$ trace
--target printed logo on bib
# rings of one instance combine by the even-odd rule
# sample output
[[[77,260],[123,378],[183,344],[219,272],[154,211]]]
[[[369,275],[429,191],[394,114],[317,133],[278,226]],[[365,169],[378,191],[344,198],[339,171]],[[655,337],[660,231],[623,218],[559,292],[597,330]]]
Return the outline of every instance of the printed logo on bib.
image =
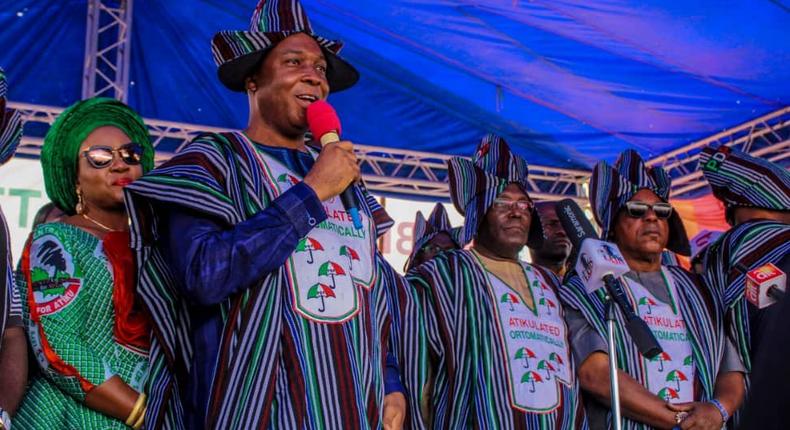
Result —
[[[652,314],[652,308],[653,306],[657,306],[657,304],[652,298],[645,296],[644,296],[639,299],[637,303],[640,308],[645,307],[646,309],[646,314],[648,315]]]
[[[290,288],[295,310],[304,317],[313,321],[327,323],[341,323],[355,316],[359,309],[359,288],[369,289],[375,282],[374,260],[375,238],[372,220],[360,211],[363,223],[363,229],[355,229],[339,198],[335,197],[323,203],[327,218],[312,229],[307,236],[301,239],[286,263],[287,281]],[[265,154],[259,154],[265,177],[275,198],[302,180],[299,176]]]
[[[30,278],[31,284],[30,288],[32,292],[37,314],[42,316],[56,313],[68,306],[76,298],[80,291],[82,283],[82,275],[73,263],[72,257],[64,248],[56,236],[49,234],[36,239],[31,246],[30,252],[32,263]]]
[[[303,252],[307,252],[308,254],[307,264],[311,266],[314,262],[314,252],[323,251],[325,250],[319,241],[308,236],[299,241],[295,250],[296,253]]]
[[[300,179],[292,175],[287,173],[283,173],[278,176],[277,180],[278,182],[287,184],[290,186],[297,185],[300,181]]]
[[[555,410],[560,404],[561,385],[572,386],[572,375],[568,367],[569,359],[566,327],[557,307],[557,299],[552,290],[545,286],[531,270],[526,270],[526,275],[534,296],[541,296],[537,301],[537,309],[534,311],[526,306],[520,296],[500,279],[489,273],[489,283],[497,303],[496,312],[499,325],[500,342],[503,352],[508,358],[506,365],[508,373],[512,407],[523,411],[535,413],[549,413]]]
[[[641,317],[647,324],[661,345],[663,352],[649,360],[643,358],[644,367],[644,379],[649,390],[663,399],[673,403],[694,401],[693,380],[695,370],[691,344],[685,322],[681,314],[676,311],[674,304],[675,297],[674,286],[671,282],[667,283],[672,300],[672,304],[667,304],[654,297],[645,287],[634,281],[628,280],[626,284],[630,293],[631,299],[635,304]]]

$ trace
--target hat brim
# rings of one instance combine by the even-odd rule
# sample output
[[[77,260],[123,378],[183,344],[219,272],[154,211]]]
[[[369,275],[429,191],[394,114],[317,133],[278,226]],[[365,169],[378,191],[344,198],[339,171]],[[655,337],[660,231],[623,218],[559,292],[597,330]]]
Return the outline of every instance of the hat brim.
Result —
[[[251,76],[265,55],[278,43],[290,36],[299,33],[263,33],[257,32],[258,40],[267,40],[269,44],[251,48],[253,51],[239,56],[222,64],[218,68],[218,76],[220,80],[228,89],[238,92],[245,92],[245,81],[247,77]],[[342,43],[329,40],[309,33],[305,33],[314,38],[322,49],[327,62],[327,79],[331,93],[338,92],[352,87],[360,78],[359,72],[349,63],[338,56],[335,52],[340,49]],[[254,33],[250,32],[236,32],[241,38]]]
[[[668,222],[669,228],[669,236],[667,245],[667,249],[677,254],[687,257],[691,255],[691,248],[686,231],[681,219],[676,210],[673,210]]]

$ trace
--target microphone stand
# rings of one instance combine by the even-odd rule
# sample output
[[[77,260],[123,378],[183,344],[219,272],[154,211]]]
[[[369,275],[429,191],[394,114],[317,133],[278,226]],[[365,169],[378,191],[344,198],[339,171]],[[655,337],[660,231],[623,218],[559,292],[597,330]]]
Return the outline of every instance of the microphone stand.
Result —
[[[610,399],[612,414],[613,430],[622,430],[618,372],[616,352],[615,333],[615,314],[613,301],[608,291],[606,291],[605,298],[605,316],[607,327],[608,358],[609,362],[610,380]]]

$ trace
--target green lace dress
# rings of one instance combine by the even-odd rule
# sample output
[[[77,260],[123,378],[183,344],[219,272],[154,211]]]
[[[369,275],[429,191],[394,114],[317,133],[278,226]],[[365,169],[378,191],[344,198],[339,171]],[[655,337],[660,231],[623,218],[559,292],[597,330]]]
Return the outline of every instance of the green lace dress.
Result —
[[[25,325],[39,369],[13,422],[15,429],[105,429],[128,428],[123,422],[88,408],[84,403],[86,395],[90,390],[116,375],[138,392],[142,391],[146,380],[148,333],[146,319],[135,303],[133,282],[134,264],[128,244],[128,233],[110,232],[102,240],[75,226],[62,223],[43,224],[35,229],[26,245],[19,268],[18,285],[22,300]]]

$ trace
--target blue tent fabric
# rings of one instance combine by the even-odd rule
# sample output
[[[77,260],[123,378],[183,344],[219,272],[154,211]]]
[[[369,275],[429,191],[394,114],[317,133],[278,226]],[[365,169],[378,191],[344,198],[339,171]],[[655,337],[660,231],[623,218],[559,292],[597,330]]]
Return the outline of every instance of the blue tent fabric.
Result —
[[[346,42],[342,55],[360,70],[362,77],[356,87],[329,97],[343,120],[345,137],[364,144],[468,156],[485,132],[499,133],[532,164],[587,169],[600,159],[613,161],[619,152],[633,147],[647,159],[790,104],[790,38],[786,32],[790,9],[783,1],[767,1],[551,0],[302,0],[317,33]],[[208,41],[217,30],[247,28],[255,0],[134,0],[129,103],[145,117],[231,128],[243,128],[247,118],[246,96],[232,93],[219,84]],[[67,107],[80,96],[85,37],[86,1],[0,0],[0,64],[6,68],[11,86],[10,100]]]

